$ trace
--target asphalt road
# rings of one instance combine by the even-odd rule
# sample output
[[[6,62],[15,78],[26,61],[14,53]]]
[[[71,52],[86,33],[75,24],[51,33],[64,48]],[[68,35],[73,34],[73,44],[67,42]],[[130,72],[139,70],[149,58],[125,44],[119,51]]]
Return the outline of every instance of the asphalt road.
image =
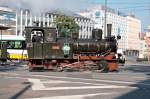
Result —
[[[0,99],[150,99],[150,66],[149,64],[145,64],[133,63],[129,62],[124,66],[120,66],[120,67],[118,72],[104,73],[93,73],[89,71],[83,72],[47,72],[49,71],[43,72],[29,72],[25,64],[19,64],[21,63],[0,66]]]

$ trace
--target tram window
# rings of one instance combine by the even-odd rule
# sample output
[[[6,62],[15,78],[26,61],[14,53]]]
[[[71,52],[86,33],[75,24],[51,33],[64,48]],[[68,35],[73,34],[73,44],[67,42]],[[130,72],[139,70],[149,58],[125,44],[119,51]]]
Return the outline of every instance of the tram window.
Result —
[[[7,45],[7,42],[5,41],[1,41],[0,44],[0,49],[4,47],[3,46]]]
[[[15,45],[14,48],[18,49],[22,48],[22,46],[21,41],[15,41]]]
[[[7,48],[11,49],[15,47],[15,42],[13,41],[8,41],[8,43]]]
[[[8,41],[7,44],[7,48],[10,49],[22,49],[23,45],[22,47],[22,42],[24,41]]]
[[[26,47],[26,42],[24,41],[22,41],[22,48],[25,49]]]
[[[32,38],[32,42],[36,42],[36,35],[33,35]]]
[[[31,41],[34,42],[43,42],[43,32],[42,31],[38,31],[34,30],[35,31],[32,31],[31,37]]]
[[[52,34],[53,33],[49,33],[46,39],[48,42],[52,42],[53,41]]]

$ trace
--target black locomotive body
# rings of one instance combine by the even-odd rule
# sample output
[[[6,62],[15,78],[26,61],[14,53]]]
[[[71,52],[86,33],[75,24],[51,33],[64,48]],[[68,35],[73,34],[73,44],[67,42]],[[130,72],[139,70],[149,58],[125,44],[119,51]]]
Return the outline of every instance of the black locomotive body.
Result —
[[[117,48],[117,43],[115,38],[113,37],[108,37],[104,39],[102,39],[102,31],[99,31],[95,30],[92,35],[92,39],[78,39],[78,35],[77,33],[73,33],[68,37],[58,37],[58,32],[57,34],[56,28],[42,27],[26,27],[25,30],[26,39],[28,55],[29,59],[29,70],[33,70],[34,68],[53,69],[63,70],[65,68],[80,68],[85,69],[88,64],[88,66],[92,65],[98,67],[97,69],[101,69],[109,71],[112,71],[117,69],[117,61],[115,57],[116,52]]]

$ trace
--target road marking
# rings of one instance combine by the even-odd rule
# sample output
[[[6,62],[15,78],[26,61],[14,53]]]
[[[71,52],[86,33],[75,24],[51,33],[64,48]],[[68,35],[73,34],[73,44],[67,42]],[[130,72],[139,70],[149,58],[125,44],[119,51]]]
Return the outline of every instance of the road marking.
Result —
[[[88,86],[90,85],[86,86],[72,87],[55,87],[57,86],[53,87],[48,87],[44,86],[45,81],[41,81],[40,79],[34,79],[30,78],[28,79],[32,84],[33,82],[32,89],[33,90],[50,90],[48,91],[55,90],[70,90],[81,89],[79,90],[84,89],[102,89],[117,88],[135,88],[133,87],[124,86],[110,85],[101,85],[100,83],[99,87],[97,83],[96,85],[94,84],[96,86],[91,85],[93,86]],[[58,82],[61,83],[61,81],[59,81],[53,80],[53,84],[54,82]],[[65,83],[71,83],[70,81],[65,81]],[[51,85],[52,79],[51,82],[48,83]],[[72,82],[72,84],[73,83],[75,82]],[[84,82],[83,83],[84,85]]]
[[[109,86],[86,86],[72,87],[51,87],[47,88],[49,87],[44,88],[40,88],[37,90],[45,90],[49,91],[56,90],[75,90],[80,89],[78,90],[85,89],[105,89],[118,88],[127,88],[127,86],[119,86],[111,85]],[[35,88],[34,87],[34,89],[35,89]]]
[[[33,98],[29,98],[32,99],[84,99],[88,97],[88,98],[101,95],[106,95],[117,94],[113,92],[114,93],[101,93],[91,94],[79,95],[75,95],[63,96],[59,96],[47,97]]]
[[[7,74],[17,76],[20,74],[14,73],[7,72],[9,73],[4,72],[0,72],[0,74],[5,75],[9,75]]]
[[[104,84],[92,83],[81,82],[71,81],[66,81],[58,80],[60,81],[56,80],[58,81],[54,80],[50,80],[46,81],[43,81],[43,83],[49,83],[53,84],[54,82],[54,84],[67,83],[74,83],[81,84],[85,84],[98,85],[107,85],[109,84]]]
[[[41,83],[40,79],[33,79],[29,78],[28,80],[32,83],[33,83],[32,88],[32,90],[38,90],[45,89],[46,88],[42,82]]]
[[[112,83],[126,84],[137,84],[138,83],[138,84],[150,86],[150,84],[146,83],[134,82],[126,81],[110,80],[106,80],[94,79],[90,79],[80,78],[66,77],[50,76],[40,75],[30,75],[36,77],[40,77],[53,78],[60,78],[69,79],[80,80],[93,81],[103,82]]]
[[[54,80],[56,81],[52,80],[46,80],[48,81],[43,81],[43,83],[51,83],[52,85],[52,83],[56,84],[65,83],[70,83],[70,81],[60,81]]]

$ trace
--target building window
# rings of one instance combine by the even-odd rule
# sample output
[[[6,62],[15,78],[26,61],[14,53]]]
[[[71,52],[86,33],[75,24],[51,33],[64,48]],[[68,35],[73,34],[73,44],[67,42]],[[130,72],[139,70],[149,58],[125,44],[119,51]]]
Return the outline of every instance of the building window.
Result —
[[[80,28],[82,32],[83,29],[82,24]]]

